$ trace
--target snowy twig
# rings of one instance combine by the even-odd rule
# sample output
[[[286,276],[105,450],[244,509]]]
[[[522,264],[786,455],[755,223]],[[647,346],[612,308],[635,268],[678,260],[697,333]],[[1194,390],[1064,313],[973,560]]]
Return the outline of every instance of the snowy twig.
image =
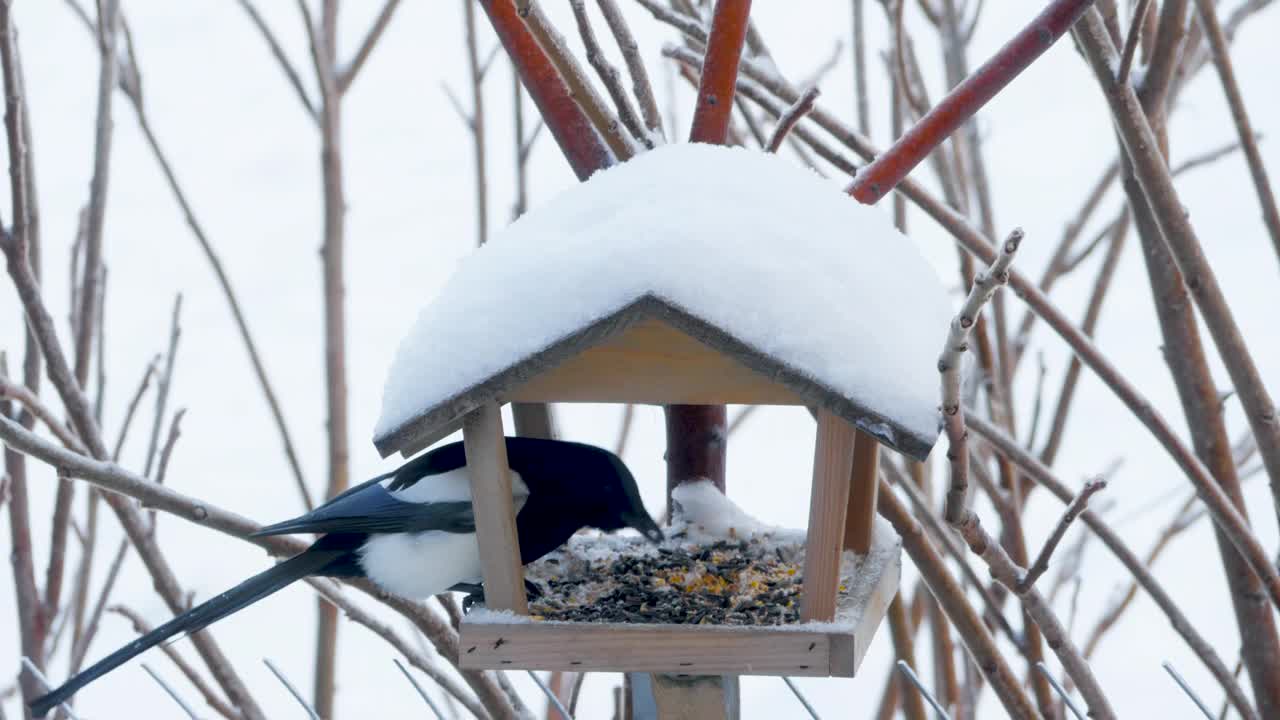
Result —
[[[942,416],[949,443],[947,456],[951,467],[951,483],[947,493],[944,508],[944,519],[954,525],[962,523],[970,512],[966,506],[968,487],[969,457],[961,398],[961,359],[968,348],[967,339],[971,328],[975,325],[982,307],[998,288],[1008,281],[1008,270],[1024,236],[1020,228],[1013,231],[1002,246],[1001,253],[988,270],[975,276],[973,288],[950,325],[944,346],[937,363],[942,380]]]
[[[821,720],[816,710],[795,684],[790,677],[782,676],[784,682],[802,705],[812,720]]]
[[[809,86],[801,95],[779,118],[774,131],[767,144],[767,151],[775,154],[788,134],[802,118],[812,110],[815,101],[820,94],[819,89],[815,86]]]
[[[1021,579],[1026,575],[1009,556],[1001,545],[993,540],[984,529],[979,518],[967,505],[969,454],[963,408],[961,404],[960,360],[967,349],[967,337],[977,318],[982,306],[1009,277],[1009,267],[1022,239],[1021,229],[1014,231],[1002,246],[1001,252],[988,270],[975,276],[974,285],[956,317],[951,322],[938,365],[942,381],[942,410],[944,426],[949,444],[947,456],[951,464],[951,483],[946,496],[944,516],[948,523],[959,532],[971,549],[987,563],[994,578],[1021,598],[1026,611],[1039,628],[1069,674],[1076,683],[1095,717],[1111,719],[1115,716],[1092,671],[1073,644],[1046,601],[1035,588],[1021,588]]]
[[[528,670],[528,674],[535,684],[547,697],[549,702],[556,710],[560,715],[563,720],[574,720],[568,709],[564,705],[556,694],[538,676],[534,671]]]
[[[50,691],[54,689],[46,677],[32,661],[29,657],[23,656],[20,660],[23,668],[41,684],[46,692]],[[64,702],[58,706],[66,715],[71,720],[80,720],[68,704]]]
[[[1019,582],[1015,591],[1020,594],[1026,592],[1047,569],[1050,557],[1061,541],[1073,521],[1086,509],[1091,496],[1108,486],[1106,480],[1097,478],[1087,482],[1069,505],[1032,565]]]

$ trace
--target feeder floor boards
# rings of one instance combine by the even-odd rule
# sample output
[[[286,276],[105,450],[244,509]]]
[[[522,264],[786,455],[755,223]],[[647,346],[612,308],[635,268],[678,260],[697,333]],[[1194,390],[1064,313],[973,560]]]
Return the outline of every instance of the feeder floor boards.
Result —
[[[827,623],[800,623],[792,603],[799,603],[800,578],[778,580],[803,566],[803,534],[781,530],[737,538],[699,537],[696,531],[677,530],[658,548],[635,539],[584,535],[527,568],[526,577],[542,587],[547,595],[530,601],[531,616],[477,609],[463,620],[458,661],[463,669],[515,669],[853,677],[898,587],[901,566],[899,537],[880,523],[868,556],[844,552],[835,620]],[[564,621],[550,618],[565,616],[603,618],[599,621]],[[759,597],[766,605],[756,608],[754,598]]]

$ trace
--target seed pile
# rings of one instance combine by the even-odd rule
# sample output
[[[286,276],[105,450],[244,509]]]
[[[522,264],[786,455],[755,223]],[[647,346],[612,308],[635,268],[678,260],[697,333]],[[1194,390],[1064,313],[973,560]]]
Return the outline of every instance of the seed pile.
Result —
[[[720,540],[699,544],[666,542],[660,547],[636,545],[623,552],[596,559],[564,550],[531,567],[529,577],[547,590],[541,597],[530,599],[530,612],[541,619],[561,621],[737,625],[775,625],[798,622],[804,548],[799,544],[782,545],[753,538]]]

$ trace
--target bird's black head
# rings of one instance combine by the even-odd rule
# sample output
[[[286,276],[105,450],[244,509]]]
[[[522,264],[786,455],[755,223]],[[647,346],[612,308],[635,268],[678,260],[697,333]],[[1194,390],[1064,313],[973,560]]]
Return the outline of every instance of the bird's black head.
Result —
[[[613,531],[628,527],[634,528],[652,542],[660,542],[665,536],[644,506],[634,477],[623,461],[614,453],[599,447],[573,442],[508,437],[507,442],[509,464],[530,488],[531,496],[517,520],[532,529],[535,514],[539,523],[549,524],[552,516],[565,537],[554,540],[556,546],[579,528],[591,527],[605,531]],[[522,529],[521,542],[524,551],[527,537]]]

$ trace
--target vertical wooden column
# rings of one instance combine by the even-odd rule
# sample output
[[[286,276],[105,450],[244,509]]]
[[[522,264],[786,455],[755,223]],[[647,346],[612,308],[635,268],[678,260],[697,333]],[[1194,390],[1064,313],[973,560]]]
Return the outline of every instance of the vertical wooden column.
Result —
[[[855,429],[851,482],[844,531],[844,548],[865,555],[870,549],[877,503],[880,444],[873,436]]]
[[[473,507],[483,575],[486,608],[496,610],[510,610],[524,615],[528,612],[512,494],[501,413],[498,405],[490,403],[477,408],[465,418],[463,429],[465,454],[471,482]]]
[[[856,430],[848,422],[824,409],[819,409],[809,520],[807,535],[801,611],[801,620],[826,622],[834,619],[841,555],[844,544],[846,513],[848,509]]]

